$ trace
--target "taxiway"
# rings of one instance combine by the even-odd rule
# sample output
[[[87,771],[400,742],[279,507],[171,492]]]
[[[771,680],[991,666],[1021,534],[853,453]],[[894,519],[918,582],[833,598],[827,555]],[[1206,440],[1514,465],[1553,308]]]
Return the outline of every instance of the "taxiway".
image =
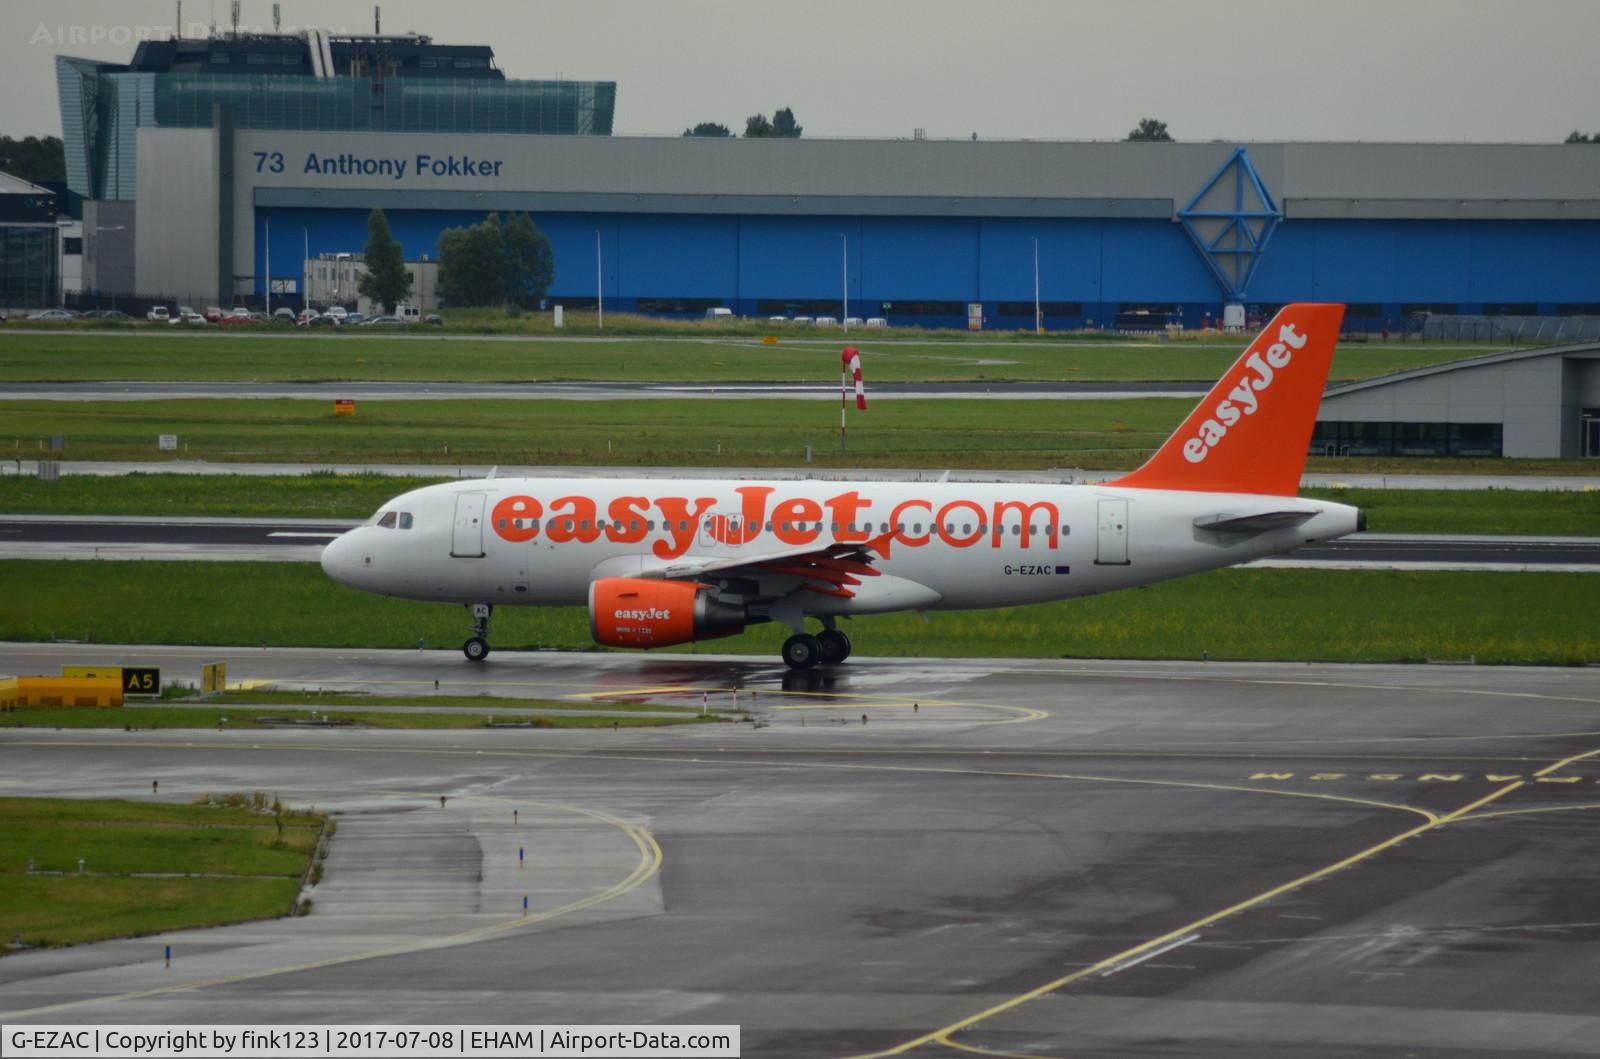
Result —
[[[1600,923],[1591,898],[1600,877],[1600,669],[869,659],[797,675],[765,660],[719,656],[505,653],[474,667],[452,652],[375,652],[0,644],[0,671],[87,660],[156,662],[172,673],[226,656],[231,676],[407,695],[432,687],[560,697],[591,706],[613,696],[748,709],[755,720],[647,732],[0,731],[0,789],[9,794],[150,798],[185,800],[203,791],[264,790],[335,813],[340,827],[309,917],[10,956],[0,961],[0,1017],[39,1022],[739,1023],[749,1056],[1016,1054],[1576,1055],[1600,1053]]]

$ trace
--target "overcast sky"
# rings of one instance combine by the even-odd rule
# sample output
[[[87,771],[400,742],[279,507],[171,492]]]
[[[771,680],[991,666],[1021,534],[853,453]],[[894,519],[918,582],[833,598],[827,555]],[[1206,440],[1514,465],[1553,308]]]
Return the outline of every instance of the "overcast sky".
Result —
[[[741,132],[745,116],[790,105],[808,136],[903,137],[922,127],[930,137],[1121,139],[1142,115],[1161,118],[1177,139],[1278,140],[1560,141],[1570,130],[1600,131],[1600,0],[931,0],[383,0],[383,29],[425,33],[444,43],[490,43],[508,77],[617,81],[616,134],[674,135],[700,120],[719,121]],[[166,38],[175,20],[174,0],[0,0],[0,134],[60,134],[53,59],[57,52],[126,62],[139,32]],[[372,0],[282,0],[284,25],[372,31]],[[182,9],[191,34],[229,22],[229,0],[186,0]],[[271,0],[243,0],[243,25],[271,29]]]

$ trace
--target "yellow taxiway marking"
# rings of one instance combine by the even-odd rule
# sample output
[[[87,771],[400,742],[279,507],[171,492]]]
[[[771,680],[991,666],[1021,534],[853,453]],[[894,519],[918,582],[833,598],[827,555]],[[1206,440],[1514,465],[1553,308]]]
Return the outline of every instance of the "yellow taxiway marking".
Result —
[[[723,694],[733,689],[672,685],[666,686],[596,691],[572,694],[566,697],[573,699],[594,699],[636,695],[676,693],[689,693],[697,690],[707,693]]]
[[[92,1006],[191,991],[435,949],[522,930],[611,901],[638,888],[659,872],[664,857],[660,846],[647,829],[597,809],[507,798],[466,796],[581,815],[622,830],[639,850],[640,859],[626,878],[596,893],[546,911],[440,937],[287,966],[242,973],[4,1013],[7,1019],[31,1017]]]
[[[1251,909],[1372,858],[1404,842],[1441,827],[1468,819],[1478,819],[1475,811],[1527,785],[1525,780],[1513,781],[1443,816],[1424,812],[1429,820],[1330,864],[1179,927],[978,1012],[890,1048],[853,1057],[867,1059],[899,1055],[931,1043],[971,1051],[950,1037],[1086,978],[1097,975],[1195,933],[1215,923]],[[1536,777],[1548,775],[1577,762],[1600,756],[1600,747],[1564,758],[1535,773]]]

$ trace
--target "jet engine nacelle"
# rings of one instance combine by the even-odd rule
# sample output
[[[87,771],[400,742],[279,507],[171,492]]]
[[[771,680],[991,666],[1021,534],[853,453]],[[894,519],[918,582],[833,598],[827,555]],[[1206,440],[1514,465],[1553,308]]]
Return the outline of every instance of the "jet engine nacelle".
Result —
[[[744,606],[720,601],[711,595],[711,586],[697,583],[633,578],[603,578],[590,583],[588,604],[592,637],[600,644],[617,647],[660,647],[722,637],[742,632],[750,620]]]

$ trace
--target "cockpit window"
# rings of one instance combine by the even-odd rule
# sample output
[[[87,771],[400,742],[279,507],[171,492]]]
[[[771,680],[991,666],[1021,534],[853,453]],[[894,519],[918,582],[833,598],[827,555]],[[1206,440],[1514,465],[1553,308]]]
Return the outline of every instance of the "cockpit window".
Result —
[[[413,526],[413,515],[409,512],[401,512],[399,515],[399,529],[404,530],[410,530]]]
[[[375,524],[382,528],[395,528],[397,521],[397,513],[393,511],[383,512]]]

